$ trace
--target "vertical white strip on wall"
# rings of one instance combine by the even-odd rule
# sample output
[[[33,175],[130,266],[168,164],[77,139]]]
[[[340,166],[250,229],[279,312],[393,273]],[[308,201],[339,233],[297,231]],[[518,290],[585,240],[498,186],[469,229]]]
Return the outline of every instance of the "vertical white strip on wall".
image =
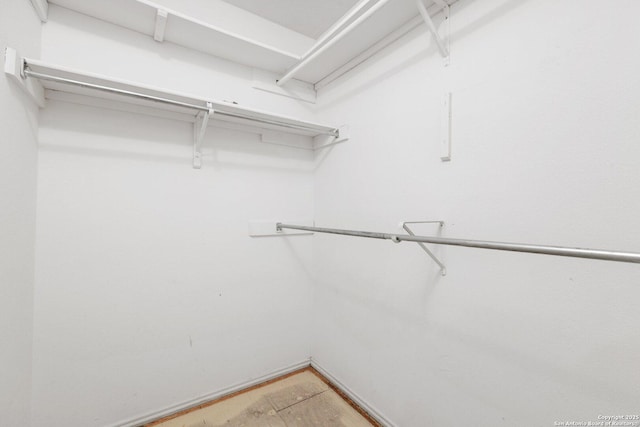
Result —
[[[452,120],[451,111],[452,113],[451,104],[451,93],[448,92],[442,96],[441,107],[441,126],[440,130],[441,134],[440,139],[440,157],[442,161],[451,161],[451,118]]]

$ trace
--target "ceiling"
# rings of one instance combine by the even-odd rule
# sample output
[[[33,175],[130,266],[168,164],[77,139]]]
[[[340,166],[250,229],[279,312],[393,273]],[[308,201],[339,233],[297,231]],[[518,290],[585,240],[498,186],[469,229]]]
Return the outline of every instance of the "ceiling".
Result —
[[[309,37],[316,39],[359,1],[357,0],[222,0],[233,5]]]

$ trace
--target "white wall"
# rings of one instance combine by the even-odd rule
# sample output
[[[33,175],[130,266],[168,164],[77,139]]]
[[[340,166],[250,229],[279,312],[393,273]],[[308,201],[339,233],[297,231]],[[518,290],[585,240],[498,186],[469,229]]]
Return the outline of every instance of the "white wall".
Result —
[[[192,127],[189,123],[52,101],[41,114],[34,352],[34,425],[101,426],[124,422],[256,378],[307,359],[310,355],[311,295],[310,263],[311,241],[308,237],[250,239],[246,230],[249,220],[312,219],[314,158],[311,152],[265,144],[255,135],[210,127],[204,143],[203,169],[192,169]],[[300,116],[310,116],[310,112],[293,101],[251,90],[249,69],[168,44],[158,44],[150,38],[53,6],[43,34],[43,60],[132,80]]]
[[[33,425],[111,425],[265,374],[311,356],[398,426],[511,425],[552,425],[555,420],[595,420],[599,414],[636,413],[640,395],[638,309],[640,273],[636,265],[454,248],[436,248],[449,270],[444,278],[416,245],[329,236],[250,240],[245,231],[250,219],[311,218],[325,226],[394,231],[399,220],[445,219],[444,236],[639,251],[640,181],[639,41],[634,31],[640,4],[627,0],[612,6],[589,1],[459,1],[453,8],[452,64],[446,70],[423,28],[399,42],[349,77],[323,90],[319,115],[325,122],[350,123],[352,140],[336,146],[317,164],[308,152],[261,144],[256,136],[213,128],[207,135],[203,170],[192,170],[189,124],[52,101],[41,117],[34,348]],[[53,6],[43,36],[43,60],[312,119],[311,106],[250,89],[251,70],[145,37]],[[439,162],[439,99],[447,89],[453,92],[453,162]],[[428,225],[416,231],[427,234],[436,231]],[[314,337],[307,335],[314,318]]]
[[[395,232],[400,220],[445,220],[442,236],[475,239],[640,251],[640,79],[640,39],[637,35],[638,2],[630,0],[609,4],[598,1],[461,1],[452,7],[451,66],[446,69],[424,29],[416,31],[353,74],[320,93],[323,119],[350,123],[351,141],[335,147],[316,173],[315,222],[321,226]],[[448,275],[441,278],[435,265],[416,245],[317,234],[313,239],[316,278],[314,359],[398,426],[552,426],[555,420],[597,421],[598,415],[637,414],[640,397],[640,312],[635,305],[640,298],[640,269],[637,265],[450,247],[435,248],[448,267]],[[453,161],[439,162],[440,96],[449,89],[453,92]],[[424,235],[438,232],[432,225],[415,228]]]
[[[33,285],[37,159],[36,137],[37,133],[37,107],[3,72],[0,76],[0,126],[2,130],[0,164],[0,337],[0,425],[13,426],[29,426],[31,380],[31,355],[33,332]],[[39,56],[41,23],[28,1],[12,0],[0,2],[0,51],[4,62],[4,51],[7,46],[15,48],[25,55]]]

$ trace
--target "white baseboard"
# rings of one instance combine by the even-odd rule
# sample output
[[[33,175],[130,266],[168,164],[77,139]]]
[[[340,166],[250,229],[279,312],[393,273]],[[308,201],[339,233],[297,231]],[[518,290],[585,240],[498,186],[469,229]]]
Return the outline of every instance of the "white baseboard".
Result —
[[[375,420],[385,427],[397,427],[397,425],[392,422],[379,411],[354,392],[332,374],[322,367],[317,360],[312,357],[311,360],[311,366],[330,381],[334,385],[341,391],[370,415]]]
[[[199,405],[251,387],[259,384],[307,367],[311,364],[310,359],[306,359],[297,363],[284,367],[272,372],[251,380],[233,385],[224,389],[212,392],[194,399],[177,404],[159,411],[145,414],[138,417],[113,424],[109,427],[136,427],[173,414]]]

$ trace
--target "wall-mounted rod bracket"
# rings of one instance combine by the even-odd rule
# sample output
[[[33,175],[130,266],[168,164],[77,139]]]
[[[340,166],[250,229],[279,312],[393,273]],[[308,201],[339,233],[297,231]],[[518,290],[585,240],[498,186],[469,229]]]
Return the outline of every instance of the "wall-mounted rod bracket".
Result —
[[[313,138],[313,150],[316,151],[338,144],[349,140],[350,136],[349,125],[343,125],[336,129],[337,133],[335,136],[331,135],[319,135]]]
[[[407,224],[439,224],[440,229],[445,225],[445,221],[409,221],[407,222],[402,222],[401,225],[404,230],[411,236],[415,236],[415,233],[409,228]],[[417,242],[418,244],[440,268],[442,276],[446,276],[446,266],[421,242]]]
[[[420,14],[427,25],[433,37],[433,39],[440,53],[443,57],[445,66],[449,65],[450,48],[449,44],[450,24],[449,26],[450,16],[450,7],[445,1],[439,0],[434,2],[442,6],[442,11],[444,15],[443,29],[445,33],[442,37],[436,27],[429,13],[421,0],[416,0],[416,4],[420,13]]]
[[[10,47],[6,47],[4,54],[4,73],[11,79],[41,108],[45,106],[45,100],[44,89],[40,82],[31,80],[26,78],[25,61],[16,50]]]
[[[194,124],[194,135],[193,158],[193,167],[199,170],[202,166],[202,151],[201,153],[202,144],[206,131],[209,119],[213,116],[214,112],[213,106],[211,102],[207,102],[208,111],[202,111],[197,114]]]

